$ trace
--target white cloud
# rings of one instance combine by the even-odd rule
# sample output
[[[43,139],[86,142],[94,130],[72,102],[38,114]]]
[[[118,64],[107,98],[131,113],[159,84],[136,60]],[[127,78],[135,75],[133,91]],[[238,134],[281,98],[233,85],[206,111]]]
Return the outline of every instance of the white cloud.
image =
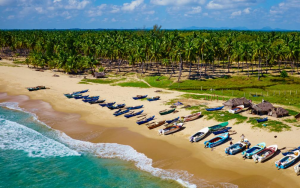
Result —
[[[116,22],[117,20],[114,18],[111,19],[112,22]]]
[[[157,5],[165,6],[169,5],[178,6],[182,5],[195,4],[203,4],[207,1],[205,0],[151,0],[150,3]]]
[[[252,8],[247,8],[242,11],[246,14],[249,14],[251,9]]]
[[[16,16],[13,15],[11,15],[6,18],[11,19],[12,19]]]
[[[91,9],[88,11],[87,12],[89,17],[93,17],[100,16],[102,15],[104,11],[102,11],[108,8],[108,5],[104,4],[101,5],[95,8]]]
[[[133,11],[141,5],[143,4],[144,0],[135,0],[130,3],[124,3],[122,9],[122,10],[127,11]]]
[[[212,0],[206,5],[207,9],[229,9],[236,8],[247,7],[255,5],[262,1],[263,0]]]
[[[4,6],[14,3],[14,0],[0,0],[0,6]]]
[[[109,12],[113,13],[117,13],[121,10],[120,9],[118,6],[114,5],[111,7],[113,9]]]
[[[190,8],[193,9],[189,11],[185,14],[197,14],[201,12],[202,10],[203,9],[199,6],[195,7]]]
[[[231,15],[231,17],[240,16],[242,12],[240,11],[235,11],[237,12],[233,12]]]
[[[74,0],[69,0],[67,5],[64,7],[67,9],[77,9],[81,10],[79,9],[83,9],[91,2],[87,0],[80,1]]]

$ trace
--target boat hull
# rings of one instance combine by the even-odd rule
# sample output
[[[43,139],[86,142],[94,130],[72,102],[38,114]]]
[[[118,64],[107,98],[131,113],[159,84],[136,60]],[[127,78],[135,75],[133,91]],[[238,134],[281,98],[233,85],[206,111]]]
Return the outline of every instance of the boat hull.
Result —
[[[229,134],[228,133],[224,133],[224,134],[218,136],[208,141],[205,141],[204,143],[205,147],[210,148],[214,147],[223,143],[229,138]],[[216,139],[218,139],[217,141],[213,141]]]

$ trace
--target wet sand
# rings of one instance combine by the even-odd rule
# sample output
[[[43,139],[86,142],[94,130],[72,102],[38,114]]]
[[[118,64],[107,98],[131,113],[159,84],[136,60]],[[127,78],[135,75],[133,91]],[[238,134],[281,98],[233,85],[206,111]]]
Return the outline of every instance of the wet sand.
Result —
[[[157,129],[150,131],[144,126],[138,126],[135,122],[136,119],[125,120],[124,117],[113,117],[112,112],[97,105],[91,105],[70,99],[66,99],[62,94],[68,89],[52,86],[50,90],[45,90],[34,92],[29,92],[24,88],[26,83],[22,83],[17,77],[13,77],[9,80],[0,76],[0,92],[6,92],[10,95],[3,93],[0,94],[0,102],[6,101],[19,102],[21,107],[36,114],[40,120],[55,129],[61,130],[73,138],[96,143],[115,143],[129,145],[139,152],[144,154],[153,160],[153,166],[165,169],[183,170],[188,172],[193,175],[191,182],[200,186],[203,185],[205,179],[210,184],[218,186],[223,182],[231,183],[243,187],[300,187],[299,179],[293,172],[292,168],[278,171],[275,167],[274,162],[280,158],[280,155],[263,164],[256,164],[251,160],[243,161],[240,154],[233,156],[226,156],[223,149],[228,146],[228,142],[212,150],[203,148],[203,142],[192,144],[188,142],[187,137],[190,136],[189,132],[180,132],[176,134],[167,136],[158,136]],[[102,90],[100,96],[108,88],[113,86],[106,86],[99,85],[99,90]],[[77,90],[84,88],[90,88],[90,85],[79,85]],[[129,88],[120,88],[120,90],[128,91],[131,93]],[[252,139],[247,132],[244,132],[251,141]],[[73,80],[66,77],[64,81]],[[216,122],[206,122],[213,125]],[[30,70],[32,74],[37,72]],[[134,87],[134,91],[140,90]],[[188,129],[183,131],[194,131]],[[234,139],[238,140],[238,135]],[[117,101],[122,102],[121,98]],[[57,78],[51,78],[50,81]],[[19,94],[25,94],[20,97]],[[179,112],[183,114],[187,112]],[[141,89],[141,92],[146,92]]]

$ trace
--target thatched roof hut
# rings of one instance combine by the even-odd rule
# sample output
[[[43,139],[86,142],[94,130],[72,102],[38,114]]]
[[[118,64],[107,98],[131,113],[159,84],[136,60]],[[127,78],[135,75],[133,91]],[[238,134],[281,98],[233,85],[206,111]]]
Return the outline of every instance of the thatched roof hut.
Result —
[[[224,106],[231,107],[229,108],[235,107],[240,105],[244,105],[245,108],[251,106],[251,104],[250,100],[247,99],[243,97],[241,98],[234,98],[229,100],[224,103],[223,102]]]
[[[261,103],[256,105],[254,104],[251,105],[252,111],[253,112],[257,114],[261,114],[259,115],[266,114],[271,115],[272,109],[275,107],[272,104],[266,101],[264,101]]]
[[[272,116],[274,117],[278,117],[276,118],[285,116],[289,115],[289,112],[283,108],[281,107],[275,108],[275,106],[272,110]]]
[[[105,73],[103,72],[95,72],[94,75],[96,78],[104,78],[105,77]]]

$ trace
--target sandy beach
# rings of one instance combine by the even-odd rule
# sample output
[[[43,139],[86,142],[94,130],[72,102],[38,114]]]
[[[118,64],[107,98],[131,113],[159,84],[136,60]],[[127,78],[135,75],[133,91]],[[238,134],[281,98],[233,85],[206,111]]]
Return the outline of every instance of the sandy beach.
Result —
[[[299,177],[294,174],[293,167],[283,170],[276,170],[274,162],[282,158],[281,153],[263,164],[256,164],[251,160],[243,160],[241,154],[226,156],[223,150],[230,144],[228,142],[217,147],[212,151],[204,148],[203,141],[192,144],[187,140],[192,134],[205,127],[219,124],[213,120],[207,120],[203,117],[199,119],[185,124],[185,129],[172,135],[160,136],[157,131],[163,127],[150,130],[144,125],[136,125],[136,118],[126,119],[122,116],[114,117],[112,111],[96,104],[92,105],[84,103],[80,100],[68,99],[62,94],[85,89],[89,89],[89,95],[99,95],[108,102],[124,103],[128,106],[144,105],[144,111],[148,116],[155,115],[155,121],[174,118],[178,116],[190,115],[190,111],[179,108],[179,113],[161,116],[158,112],[169,107],[164,103],[178,97],[184,93],[173,91],[168,91],[160,93],[156,93],[157,88],[151,88],[147,89],[113,86],[101,84],[78,84],[83,77],[70,77],[66,74],[62,74],[58,77],[51,77],[54,73],[50,71],[41,72],[25,67],[16,67],[0,66],[0,102],[18,102],[21,107],[36,114],[40,120],[53,128],[64,132],[75,139],[97,143],[115,143],[129,145],[139,152],[144,154],[149,158],[153,159],[153,166],[168,170],[185,171],[194,176],[189,180],[200,187],[204,185],[212,185],[222,187],[227,187],[224,183],[228,183],[242,187],[300,187]],[[238,142],[242,133],[254,145],[261,142],[266,142],[267,146],[277,144],[279,148],[299,146],[299,128],[292,127],[292,130],[279,133],[272,133],[257,129],[252,129],[250,125],[245,123],[234,125],[234,121],[229,121],[230,125],[238,133],[232,136],[234,142]],[[161,100],[153,102],[133,100],[132,96],[146,94],[150,97],[160,95]],[[51,89],[29,92],[25,87],[44,85]],[[219,106],[223,102],[200,101],[189,101],[196,104],[207,103],[211,107]],[[244,112],[246,116],[251,116],[248,112]],[[210,135],[206,140],[214,136]]]

